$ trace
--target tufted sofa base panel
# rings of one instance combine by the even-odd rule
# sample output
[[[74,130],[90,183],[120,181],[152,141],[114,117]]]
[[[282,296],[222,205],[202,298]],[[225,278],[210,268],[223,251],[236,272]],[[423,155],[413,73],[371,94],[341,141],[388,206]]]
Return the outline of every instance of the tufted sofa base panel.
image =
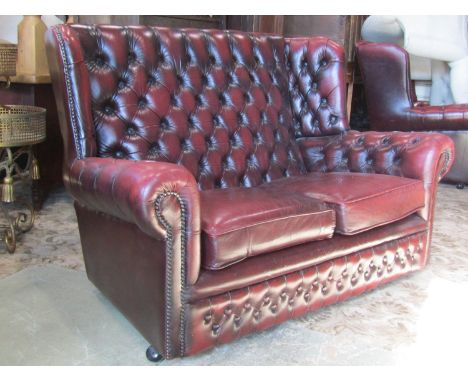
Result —
[[[284,321],[318,309],[324,306],[348,299],[406,274],[422,268],[425,264],[427,256],[427,232],[422,232],[395,240],[345,256],[323,262],[316,265],[259,283],[191,303],[188,307],[186,348],[184,354],[191,355],[218,345],[232,341],[242,336],[269,328]]]

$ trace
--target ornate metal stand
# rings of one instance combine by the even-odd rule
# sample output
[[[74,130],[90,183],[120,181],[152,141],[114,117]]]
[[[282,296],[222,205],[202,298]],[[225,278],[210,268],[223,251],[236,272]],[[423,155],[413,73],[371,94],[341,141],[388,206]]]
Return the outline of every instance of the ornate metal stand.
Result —
[[[30,230],[34,224],[35,214],[32,202],[32,196],[30,201],[23,195],[17,198],[14,191],[15,184],[31,179],[32,183],[31,195],[38,191],[34,188],[39,178],[39,169],[37,160],[34,156],[32,146],[46,139],[45,109],[26,105],[0,105],[0,176],[3,176],[3,183],[1,189],[0,210],[5,220],[4,224],[0,223],[0,239],[4,242],[9,253],[13,253],[16,248],[16,241],[18,236]],[[15,44],[0,43],[0,77],[5,79],[5,85],[0,81],[0,86],[8,88],[10,84],[10,77],[16,75],[16,65],[18,48]]]
[[[17,238],[32,228],[35,218],[35,212],[33,207],[32,198],[22,193],[16,195],[14,186],[20,183],[27,184],[31,181],[31,195],[34,194],[34,187],[40,178],[38,162],[33,153],[33,145],[42,142],[45,138],[45,109],[29,106],[0,105],[0,175],[4,175],[1,190],[0,210],[5,222],[0,224],[0,239],[4,242],[9,253],[13,253],[16,248]]]
[[[14,184],[20,182],[26,184],[31,177],[32,182],[39,179],[39,174],[37,161],[34,157],[31,145],[26,147],[22,147],[13,152],[11,148],[3,148],[0,154],[0,173],[5,172],[5,175],[2,186],[2,196],[0,206],[1,212],[6,223],[0,225],[0,239],[4,242],[9,253],[13,253],[16,248],[16,243],[17,237],[31,229],[34,223],[35,217],[35,212],[31,201],[28,201],[26,196],[16,197],[14,191]],[[19,164],[18,159],[21,158],[26,161],[26,165],[22,168]],[[11,211],[13,206],[16,211]]]

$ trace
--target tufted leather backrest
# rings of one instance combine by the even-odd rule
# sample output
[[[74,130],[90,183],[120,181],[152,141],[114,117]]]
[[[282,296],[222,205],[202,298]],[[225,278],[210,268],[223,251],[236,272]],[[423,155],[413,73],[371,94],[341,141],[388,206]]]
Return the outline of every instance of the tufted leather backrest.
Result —
[[[345,71],[346,61],[343,47],[326,37],[296,37],[286,39],[286,49],[288,65],[289,89],[293,115],[293,126],[296,137],[307,137],[333,135],[341,133],[349,129],[346,110],[346,86]]]
[[[281,177],[304,173],[305,169],[300,152],[294,140],[288,90],[288,81],[284,38],[277,36],[226,31],[185,29],[181,30],[140,26],[133,27],[62,25],[56,29],[76,46],[71,54],[71,66],[84,62],[87,69],[76,82],[80,87],[78,97],[82,100],[89,94],[96,146],[95,150],[82,150],[88,156],[112,157],[139,160],[166,161],[183,165],[195,176],[201,189],[242,186],[250,187]]]
[[[302,139],[298,141],[304,155],[306,166],[310,172],[351,172],[383,174],[413,178],[420,176],[419,172],[414,170],[416,164],[411,160],[404,160],[409,155],[421,152],[426,152],[432,141],[440,138],[424,134],[401,132],[394,132],[390,134],[385,132],[360,132],[353,130],[342,136],[336,136]]]

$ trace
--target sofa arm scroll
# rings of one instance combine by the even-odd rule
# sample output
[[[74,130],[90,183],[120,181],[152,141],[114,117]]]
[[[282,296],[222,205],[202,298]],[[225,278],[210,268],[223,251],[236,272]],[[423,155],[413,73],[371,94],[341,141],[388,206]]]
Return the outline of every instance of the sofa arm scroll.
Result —
[[[298,140],[307,168],[309,172],[319,171],[323,172],[344,171],[386,174],[418,179],[428,183],[436,182],[447,173],[453,163],[454,155],[454,144],[450,138],[442,134],[433,133],[381,132],[366,132],[351,131],[341,135],[327,137],[307,138]],[[442,157],[444,163],[438,174],[439,161]]]
[[[170,240],[174,237],[180,237],[180,246],[187,255],[187,279],[188,283],[194,283],[197,279],[200,266],[200,204],[198,187],[194,178],[190,172],[183,167],[175,164],[149,161],[136,161],[107,158],[88,157],[73,162],[64,178],[67,189],[78,203],[90,209],[104,213],[137,225],[146,234],[160,240]]]
[[[308,172],[352,172],[384,174],[418,179],[423,181],[426,192],[426,207],[420,214],[426,219],[431,220],[434,196],[437,183],[450,169],[454,160],[454,143],[450,138],[442,134],[434,133],[394,132],[366,132],[350,131],[341,135],[324,137],[298,139],[298,141]]]

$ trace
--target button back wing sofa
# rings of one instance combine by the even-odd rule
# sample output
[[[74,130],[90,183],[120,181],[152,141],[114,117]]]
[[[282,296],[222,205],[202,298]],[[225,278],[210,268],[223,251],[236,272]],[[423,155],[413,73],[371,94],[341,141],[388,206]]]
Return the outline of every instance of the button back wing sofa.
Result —
[[[453,160],[453,142],[445,135],[395,132],[382,133],[349,131],[345,107],[345,64],[343,48],[325,37],[295,38],[229,31],[105,26],[59,25],[47,31],[47,49],[65,148],[64,181],[74,200],[88,277],[134,325],[150,343],[150,356],[169,358],[191,355],[335,302],[344,300],[423,267],[427,260],[431,236],[435,195],[438,181],[449,170]]]

